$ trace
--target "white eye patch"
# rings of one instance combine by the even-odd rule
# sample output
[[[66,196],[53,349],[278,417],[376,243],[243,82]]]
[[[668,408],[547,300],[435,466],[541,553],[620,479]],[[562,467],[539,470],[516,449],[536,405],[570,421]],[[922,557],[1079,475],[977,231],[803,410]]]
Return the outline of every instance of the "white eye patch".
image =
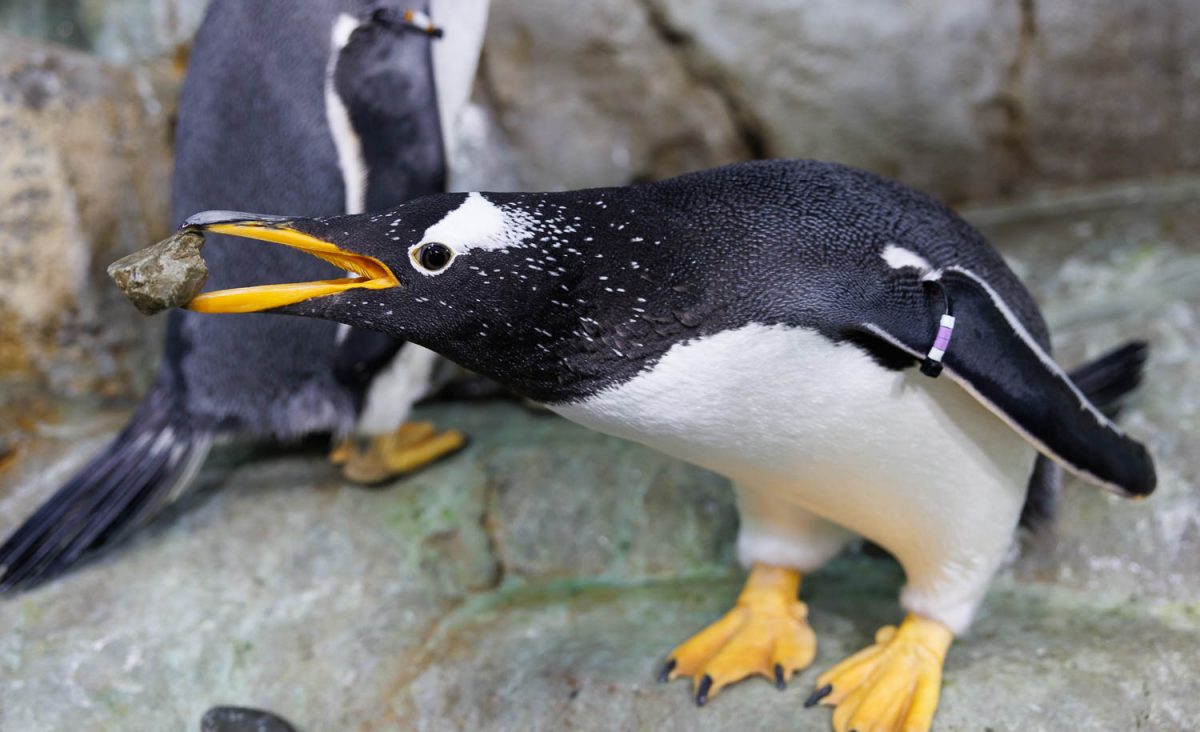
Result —
[[[491,202],[481,193],[471,192],[459,206],[426,230],[418,243],[409,248],[410,261],[416,269],[424,274],[431,275],[445,270],[432,271],[422,266],[419,257],[423,246],[433,243],[442,243],[456,255],[464,255],[475,249],[498,251],[521,245],[531,238],[533,233],[531,216],[516,209],[507,209]]]

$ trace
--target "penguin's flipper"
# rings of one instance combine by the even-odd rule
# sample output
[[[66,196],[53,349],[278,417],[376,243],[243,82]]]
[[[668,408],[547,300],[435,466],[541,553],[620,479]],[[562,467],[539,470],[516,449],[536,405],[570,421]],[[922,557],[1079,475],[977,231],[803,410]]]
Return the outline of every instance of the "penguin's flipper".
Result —
[[[209,451],[212,434],[192,428],[172,407],[174,400],[160,388],[149,393],[125,430],[100,454],[93,458],[15,531],[0,547],[0,594],[26,589],[62,574],[82,560],[115,543],[186,492]]]
[[[1026,330],[1001,297],[983,278],[964,268],[949,267],[921,278],[896,276],[859,328],[922,360],[928,358],[937,344],[943,344],[938,325],[948,303],[955,319],[949,342],[939,349],[945,373],[1043,453],[1083,479],[1125,496],[1146,496],[1154,490],[1156,478],[1152,460],[1144,446],[1124,434],[1083,393]]]

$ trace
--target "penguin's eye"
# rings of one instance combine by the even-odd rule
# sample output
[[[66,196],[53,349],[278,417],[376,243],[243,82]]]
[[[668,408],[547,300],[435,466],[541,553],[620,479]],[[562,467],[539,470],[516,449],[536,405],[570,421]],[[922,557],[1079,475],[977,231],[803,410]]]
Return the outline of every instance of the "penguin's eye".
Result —
[[[434,272],[439,271],[447,266],[453,258],[453,251],[443,243],[432,242],[421,246],[415,253],[417,262],[425,269]]]

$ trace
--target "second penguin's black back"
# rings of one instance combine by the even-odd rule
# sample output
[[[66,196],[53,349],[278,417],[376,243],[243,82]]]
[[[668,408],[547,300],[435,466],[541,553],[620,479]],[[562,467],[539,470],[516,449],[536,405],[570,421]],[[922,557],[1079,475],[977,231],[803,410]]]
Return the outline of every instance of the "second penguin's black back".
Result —
[[[445,179],[442,146],[430,58],[431,37],[370,22],[373,3],[341,0],[299,4],[283,0],[251,3],[217,0],[196,40],[194,67],[189,71],[180,112],[172,217],[176,226],[196,210],[238,208],[315,216],[370,210],[443,189]],[[350,427],[363,386],[339,383],[333,366],[339,357],[335,324],[255,317],[214,319],[180,311],[172,316],[167,365],[172,382],[183,386],[186,412],[214,426],[282,436]],[[216,235],[206,243],[210,290],[261,283],[262,272],[281,282],[335,277],[333,267],[279,247],[247,247],[241,242]],[[375,334],[353,334],[342,345],[376,355],[390,346]],[[358,144],[359,158],[346,163],[346,142]],[[355,199],[355,176],[366,179],[362,192]],[[339,42],[345,44],[335,62],[330,58]],[[348,37],[336,37],[361,20]]]

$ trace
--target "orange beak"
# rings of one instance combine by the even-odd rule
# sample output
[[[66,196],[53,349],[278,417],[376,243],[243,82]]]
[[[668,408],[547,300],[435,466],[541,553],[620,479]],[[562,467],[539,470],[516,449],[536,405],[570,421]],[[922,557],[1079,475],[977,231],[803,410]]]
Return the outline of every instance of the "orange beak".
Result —
[[[356,276],[337,279],[236,288],[202,293],[191,300],[185,307],[194,311],[206,313],[244,313],[257,312],[356,289],[383,289],[399,286],[399,281],[385,264],[375,258],[346,251],[333,244],[276,223],[239,222],[231,224],[217,224],[201,225],[196,228],[216,233],[276,243],[308,253]]]

